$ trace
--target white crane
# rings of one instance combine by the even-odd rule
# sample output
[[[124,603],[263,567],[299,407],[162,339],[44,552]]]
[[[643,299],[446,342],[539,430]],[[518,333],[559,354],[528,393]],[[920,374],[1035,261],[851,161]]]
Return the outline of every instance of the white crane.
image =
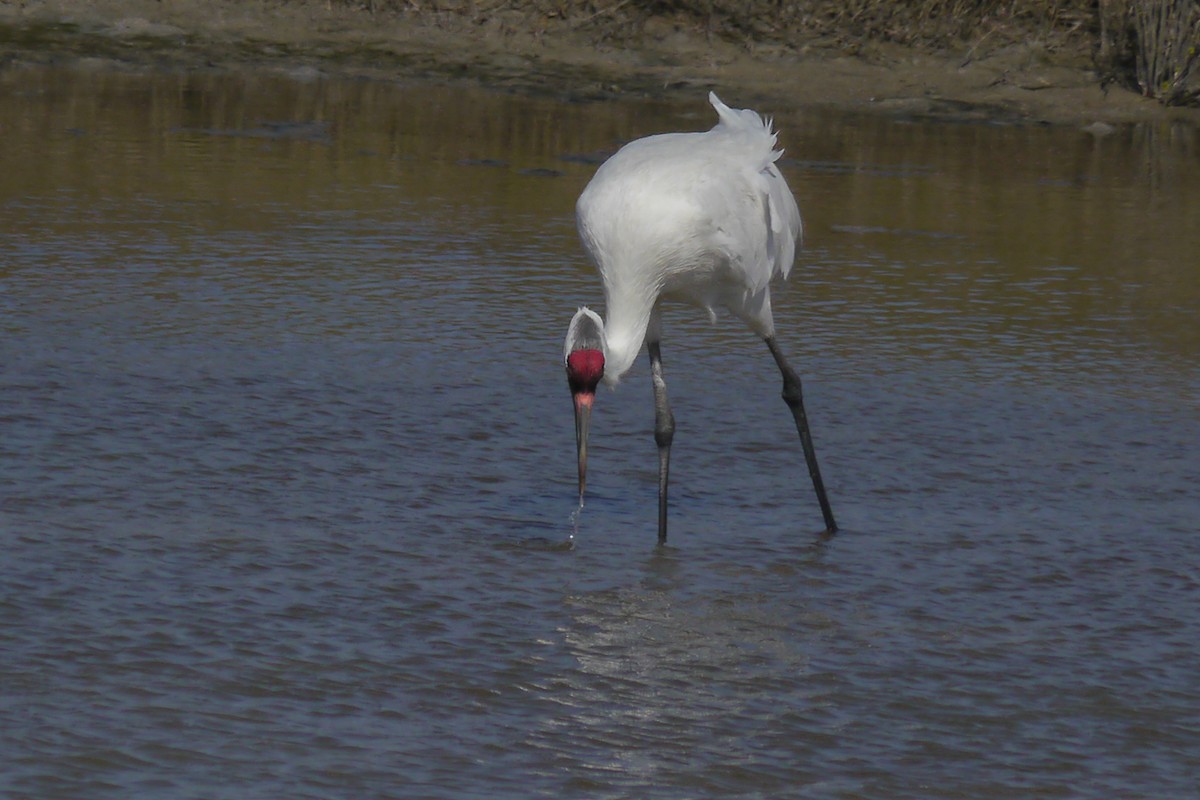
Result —
[[[613,387],[629,369],[644,343],[650,357],[655,403],[655,438],[659,454],[659,543],[666,542],[669,460],[675,425],[668,400],[661,359],[661,301],[678,300],[705,308],[714,319],[713,306],[724,306],[764,339],[783,377],[783,396],[793,415],[828,533],[838,530],[820,474],[803,404],[800,378],[787,362],[776,341],[768,285],[775,276],[788,276],[803,229],[797,203],[775,163],[781,155],[771,123],[750,110],[730,109],[712,92],[708,97],[720,119],[710,131],[654,135],[627,144],[600,167],[576,203],[580,236],[603,281],[608,321],[584,306],[571,319],[564,346],[564,361],[575,408],[580,504],[585,492],[589,425],[595,390],[601,379]]]

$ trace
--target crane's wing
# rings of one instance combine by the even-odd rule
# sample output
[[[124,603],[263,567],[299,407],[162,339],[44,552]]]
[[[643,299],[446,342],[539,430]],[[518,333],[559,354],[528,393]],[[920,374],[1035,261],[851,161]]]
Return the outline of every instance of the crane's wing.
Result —
[[[802,238],[802,222],[796,201],[776,163],[784,152],[774,148],[777,140],[771,121],[748,109],[733,109],[723,103],[713,92],[708,98],[719,116],[718,125],[711,131],[712,141],[728,153],[745,186],[739,188],[736,204],[744,206],[748,203],[761,208],[765,227],[757,228],[761,223],[753,222],[737,232],[730,243],[736,250],[732,254],[740,264],[747,287],[753,291],[761,291],[776,274],[786,278],[792,268],[797,247]],[[735,209],[726,217],[741,220],[748,216],[742,209]]]
[[[774,272],[786,278],[794,264],[796,249],[802,239],[802,223],[797,203],[776,164],[772,162],[758,174],[767,200],[768,216],[768,237],[767,248]],[[777,151],[776,158],[783,153]]]

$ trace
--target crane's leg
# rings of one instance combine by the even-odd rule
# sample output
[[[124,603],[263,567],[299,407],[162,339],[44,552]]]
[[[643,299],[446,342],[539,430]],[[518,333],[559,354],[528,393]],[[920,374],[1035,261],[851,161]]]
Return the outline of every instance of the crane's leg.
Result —
[[[838,529],[820,472],[803,402],[801,380],[786,359],[772,335],[764,338],[781,372],[783,380],[783,389],[782,396],[792,412],[801,441],[807,465],[824,519],[827,533],[835,533]]]
[[[666,542],[667,535],[668,482],[670,453],[675,427],[674,418],[670,408],[661,360],[660,345],[658,341],[647,341],[647,347],[650,358],[655,407],[655,440],[658,448],[659,464],[658,540],[660,545]]]

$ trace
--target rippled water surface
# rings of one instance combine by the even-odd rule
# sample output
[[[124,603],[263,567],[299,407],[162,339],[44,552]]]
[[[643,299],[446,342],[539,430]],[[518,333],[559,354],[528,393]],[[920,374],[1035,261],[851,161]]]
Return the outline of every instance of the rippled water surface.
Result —
[[[652,395],[645,363],[596,403],[588,502],[573,544],[574,432],[559,347],[573,308],[602,297],[573,232],[573,202],[600,159],[630,137],[712,124],[701,93],[687,103],[570,104],[469,90],[244,76],[127,75],[8,69],[0,82],[0,794],[16,798],[204,798],[1183,797],[1200,795],[1200,498],[1200,225],[1200,143],[1194,128],[1128,128],[1100,138],[1072,129],[917,124],[814,112],[777,118],[809,237],[792,280],[775,294],[781,341],[804,376],[817,447],[843,533],[827,541],[768,351],[737,323],[678,308],[668,316],[664,355],[677,420],[670,546],[656,550]]]

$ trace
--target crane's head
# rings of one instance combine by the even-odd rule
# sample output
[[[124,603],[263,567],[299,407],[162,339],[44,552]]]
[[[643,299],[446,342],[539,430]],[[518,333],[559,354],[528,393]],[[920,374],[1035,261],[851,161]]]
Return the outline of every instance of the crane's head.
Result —
[[[576,313],[570,323],[564,345],[564,361],[569,387],[573,395],[577,446],[579,491],[582,504],[586,482],[587,447],[590,418],[596,388],[604,374],[605,354],[604,322],[597,314],[583,306]]]

